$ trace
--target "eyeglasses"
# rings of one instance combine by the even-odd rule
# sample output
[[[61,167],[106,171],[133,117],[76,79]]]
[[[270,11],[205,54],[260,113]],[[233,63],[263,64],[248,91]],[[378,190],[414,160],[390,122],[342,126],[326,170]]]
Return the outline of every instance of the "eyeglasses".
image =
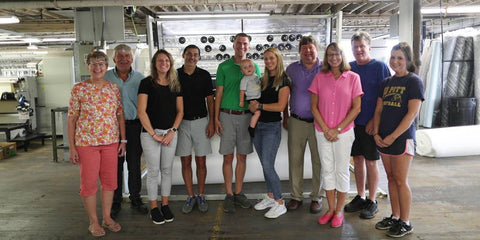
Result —
[[[89,66],[94,67],[103,67],[107,65],[105,62],[99,62],[97,63],[90,63]]]
[[[335,53],[333,54],[326,54],[328,59],[329,58],[330,58],[342,56],[341,55],[340,53]]]

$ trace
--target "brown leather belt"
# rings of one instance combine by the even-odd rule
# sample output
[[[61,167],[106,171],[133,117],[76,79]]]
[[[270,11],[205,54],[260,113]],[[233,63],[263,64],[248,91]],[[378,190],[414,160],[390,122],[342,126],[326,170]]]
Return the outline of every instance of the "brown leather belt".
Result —
[[[242,111],[234,110],[225,109],[221,108],[220,111],[226,113],[236,115],[240,115],[250,113],[250,111],[246,110]]]

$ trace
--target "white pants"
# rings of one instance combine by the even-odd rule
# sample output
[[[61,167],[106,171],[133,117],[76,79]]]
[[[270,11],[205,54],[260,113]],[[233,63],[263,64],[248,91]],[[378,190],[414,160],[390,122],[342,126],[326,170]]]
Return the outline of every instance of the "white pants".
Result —
[[[158,194],[159,173],[161,173],[161,195],[165,197],[170,196],[172,181],[172,170],[177,142],[177,132],[169,146],[166,146],[156,141],[146,132],[142,132],[140,137],[148,171],[147,174],[147,190],[149,201],[157,200]],[[155,133],[159,135],[165,134],[168,130],[155,129]]]
[[[320,158],[322,168],[321,169],[321,174],[323,182],[323,188],[326,190],[336,190],[340,192],[348,192],[350,185],[350,174],[349,167],[351,147],[355,138],[353,128],[346,132],[338,135],[339,141],[331,142],[324,137],[324,133],[317,130],[315,130]]]

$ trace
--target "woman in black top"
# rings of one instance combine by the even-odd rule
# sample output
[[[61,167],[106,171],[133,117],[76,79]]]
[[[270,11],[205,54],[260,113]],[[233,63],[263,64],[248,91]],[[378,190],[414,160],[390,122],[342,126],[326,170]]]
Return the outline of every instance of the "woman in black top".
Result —
[[[173,162],[177,141],[177,135],[176,131],[180,124],[183,117],[183,99],[177,74],[171,54],[162,49],[157,51],[153,57],[151,63],[151,75],[141,81],[139,88],[137,112],[142,125],[141,142],[147,165],[147,189],[151,210],[151,218],[155,224],[160,224],[173,221],[173,215],[168,207],[168,203],[171,187]],[[161,184],[162,206],[159,211],[157,200],[158,192],[158,176],[160,171],[161,173]]]
[[[282,199],[281,183],[278,175],[275,170],[275,164],[276,156],[281,140],[281,114],[287,105],[290,92],[290,81],[284,70],[283,61],[280,52],[275,48],[269,48],[264,53],[264,58],[265,66],[264,75],[261,79],[262,90],[260,100],[250,102],[249,109],[253,112],[258,109],[262,110],[255,132],[255,136],[253,140],[254,145],[262,165],[264,176],[267,186],[267,194],[263,200],[254,206],[256,210],[270,209],[264,216],[268,218],[276,218],[286,213],[287,210]]]

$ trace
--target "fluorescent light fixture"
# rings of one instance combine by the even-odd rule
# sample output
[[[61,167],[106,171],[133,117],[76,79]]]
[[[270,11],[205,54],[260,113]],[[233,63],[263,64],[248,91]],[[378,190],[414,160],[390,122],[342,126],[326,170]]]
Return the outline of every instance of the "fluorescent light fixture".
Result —
[[[21,40],[28,43],[36,43],[41,42],[41,40],[37,38],[26,38],[24,39]]]
[[[36,50],[39,48],[35,45],[29,44],[29,46],[27,46],[27,49],[32,50]]]
[[[0,16],[0,24],[13,24],[18,23],[21,21],[15,16]]]
[[[43,38],[43,42],[72,42],[76,40],[77,39],[73,37],[71,38]]]
[[[444,8],[436,8],[434,7],[422,8],[421,11],[422,14],[449,14],[463,14],[476,13],[480,13],[480,5],[473,5],[471,6],[455,6]]]
[[[390,36],[390,34],[383,34],[385,35],[381,35],[371,38],[371,40],[376,40],[389,38]]]
[[[192,14],[186,15],[188,14],[178,15],[161,15],[157,16],[157,18],[162,19],[198,19],[219,18],[245,18],[266,17],[271,15],[267,13],[256,13],[252,14],[249,13],[245,14]]]

